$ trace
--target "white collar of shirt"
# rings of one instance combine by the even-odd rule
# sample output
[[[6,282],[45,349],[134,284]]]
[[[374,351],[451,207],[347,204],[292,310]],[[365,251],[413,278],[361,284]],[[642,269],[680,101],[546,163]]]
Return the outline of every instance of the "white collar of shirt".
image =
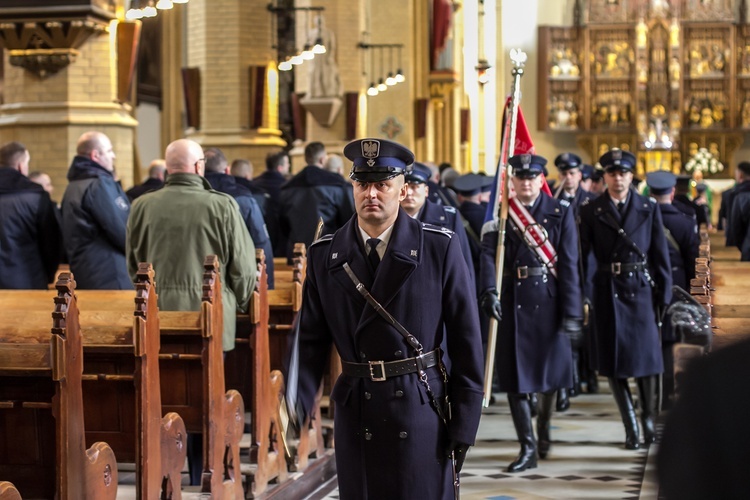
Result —
[[[382,260],[393,230],[394,225],[391,225],[377,237],[380,241],[377,246],[376,249],[380,258]],[[360,226],[359,231],[365,248],[368,253],[369,249],[367,245],[367,240],[371,238]]]

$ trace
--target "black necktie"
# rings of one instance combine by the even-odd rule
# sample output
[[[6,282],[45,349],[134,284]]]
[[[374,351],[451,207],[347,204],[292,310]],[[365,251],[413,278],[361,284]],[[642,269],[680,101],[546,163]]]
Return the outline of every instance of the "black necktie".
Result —
[[[376,238],[369,238],[366,243],[369,248],[368,259],[372,271],[375,272],[380,262],[380,257],[376,249],[381,240]]]
[[[623,216],[625,211],[625,203],[623,202],[618,202],[617,205],[617,209],[620,215]]]

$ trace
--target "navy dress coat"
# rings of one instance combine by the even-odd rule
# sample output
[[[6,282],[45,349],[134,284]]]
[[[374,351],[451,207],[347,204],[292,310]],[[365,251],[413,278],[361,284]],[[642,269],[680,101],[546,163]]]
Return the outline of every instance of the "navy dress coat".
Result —
[[[414,353],[403,337],[370,306],[356,289],[342,266],[347,263],[372,294],[424,347],[424,353],[437,348],[445,335],[453,363],[447,390],[452,402],[452,418],[447,428],[437,415],[415,373],[393,377],[381,382],[341,374],[330,395],[336,406],[334,430],[339,491],[342,499],[453,499],[452,475],[444,451],[448,437],[471,445],[474,441],[481,413],[483,364],[477,314],[466,265],[457,241],[450,231],[423,224],[400,210],[387,248],[373,281],[366,258],[356,216],[333,235],[323,237],[310,247],[300,322],[299,367],[299,400],[303,413],[310,412],[333,341],[344,362],[389,361],[413,357]],[[439,368],[427,369],[429,384],[436,395],[445,394]]]
[[[699,239],[697,220],[685,214],[671,204],[659,204],[663,219],[664,227],[668,229],[678,247],[676,248],[668,240],[668,248],[670,260],[673,284],[680,287],[688,292],[690,280],[695,277],[695,260],[698,256]]]
[[[460,216],[455,208],[451,206],[442,206],[434,203],[427,199],[418,214],[417,219],[425,223],[447,228],[454,232],[455,237],[458,239],[462,253],[466,262],[468,270],[470,274],[472,283],[475,283],[475,275],[471,251],[467,235]]]
[[[549,239],[558,254],[557,276],[531,276],[524,279],[518,278],[517,269],[523,266],[538,267],[542,265],[533,252],[523,241],[515,226],[509,221],[506,227],[504,274],[501,293],[502,317],[497,337],[496,365],[501,390],[514,393],[545,392],[572,385],[572,356],[570,342],[561,330],[561,322],[564,317],[581,319],[582,315],[581,289],[578,268],[578,255],[577,234],[572,210],[569,203],[541,194],[530,211],[534,219],[545,228]],[[493,223],[493,229],[483,235],[482,244],[480,288],[484,291],[495,287],[496,257],[498,238],[497,228]]]
[[[642,377],[662,373],[663,365],[660,340],[654,306],[665,307],[670,302],[672,281],[670,262],[661,214],[655,200],[639,195],[631,189],[626,211],[622,218],[606,193],[581,208],[580,229],[582,252],[586,255],[593,251],[597,265],[594,281],[593,303],[596,323],[596,365],[601,375],[616,378]],[[650,275],[657,284],[653,291],[643,271],[624,272],[614,276],[610,269],[612,262],[630,263],[641,262],[641,256],[616,232],[620,226],[646,256]],[[614,228],[606,221],[608,212],[619,226]],[[584,265],[589,265],[589,259],[584,259]]]

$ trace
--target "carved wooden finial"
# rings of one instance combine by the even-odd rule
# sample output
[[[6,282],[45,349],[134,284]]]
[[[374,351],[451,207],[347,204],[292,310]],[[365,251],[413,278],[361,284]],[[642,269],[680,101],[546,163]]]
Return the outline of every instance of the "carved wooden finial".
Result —
[[[220,266],[218,258],[216,255],[208,255],[205,259],[203,265],[204,269],[202,290],[203,292],[202,300],[213,303],[215,298],[216,280],[220,270]]]
[[[52,314],[53,322],[52,333],[64,336],[66,335],[67,321],[67,315],[69,310],[70,302],[73,298],[75,291],[76,283],[72,273],[68,272],[61,272],[55,285],[58,294],[54,299],[55,308]]]
[[[154,271],[151,263],[139,263],[137,272],[136,273],[135,288],[136,290],[134,315],[139,317],[146,318],[148,307],[147,303],[154,284]]]

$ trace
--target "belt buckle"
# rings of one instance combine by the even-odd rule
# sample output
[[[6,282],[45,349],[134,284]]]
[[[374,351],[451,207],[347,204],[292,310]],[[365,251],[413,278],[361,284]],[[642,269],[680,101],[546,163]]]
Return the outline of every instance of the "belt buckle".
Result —
[[[620,262],[615,262],[611,263],[611,271],[613,275],[620,275],[621,273],[622,263]]]
[[[522,266],[517,268],[517,278],[520,279],[524,279],[528,278],[529,274],[528,273],[528,266]]]
[[[385,370],[384,361],[368,361],[369,367],[370,379],[375,382],[386,381],[386,372]],[[381,376],[376,377],[372,368],[376,366],[380,366]]]

